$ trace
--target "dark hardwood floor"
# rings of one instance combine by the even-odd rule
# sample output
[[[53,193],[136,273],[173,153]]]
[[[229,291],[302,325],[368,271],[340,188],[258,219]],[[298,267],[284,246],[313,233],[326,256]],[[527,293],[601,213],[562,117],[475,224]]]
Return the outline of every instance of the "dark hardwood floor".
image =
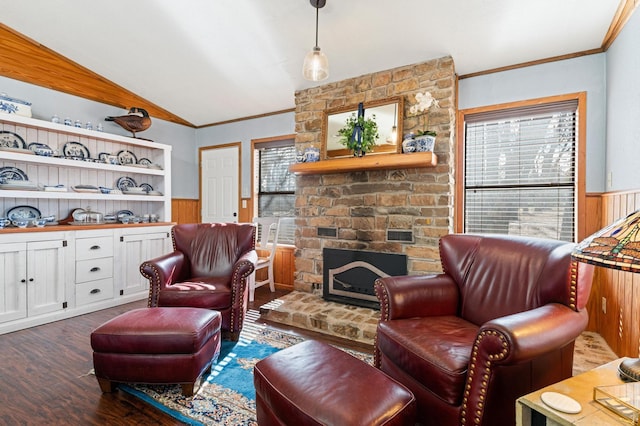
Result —
[[[90,341],[90,332],[106,321],[126,311],[146,306],[146,300],[132,303],[0,336],[0,424],[5,425],[177,425],[181,423],[120,390],[110,394],[101,393],[96,378],[88,372],[93,368]],[[371,347],[361,344],[276,324],[269,324],[274,327],[294,333],[370,353]],[[263,304],[286,293],[280,290],[270,294],[268,288],[263,287],[256,289],[255,300],[249,307],[256,310]]]

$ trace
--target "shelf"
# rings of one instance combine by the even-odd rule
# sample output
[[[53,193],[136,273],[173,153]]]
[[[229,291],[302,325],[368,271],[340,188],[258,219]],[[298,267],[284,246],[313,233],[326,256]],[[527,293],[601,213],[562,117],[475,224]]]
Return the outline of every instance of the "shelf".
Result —
[[[155,195],[141,195],[119,194],[106,194],[98,193],[76,192],[70,190],[66,192],[48,191],[35,191],[13,190],[0,190],[0,197],[7,198],[45,199],[71,199],[113,201],[153,201],[162,202],[166,201],[165,196]]]
[[[49,166],[60,166],[87,169],[106,170],[122,172],[162,176],[165,173],[163,169],[156,169],[141,167],[137,167],[107,164],[103,163],[89,162],[52,157],[18,153],[0,150],[0,159],[24,162],[45,164]]]
[[[376,154],[359,157],[340,158],[308,163],[299,163],[289,166],[289,170],[294,174],[301,175],[342,173],[371,170],[390,169],[422,168],[433,167],[437,165],[437,155],[428,151],[423,153],[399,154]]]
[[[54,131],[54,132],[93,138],[113,142],[119,142],[131,145],[136,145],[151,148],[159,148],[169,150],[173,149],[171,145],[160,144],[156,142],[114,134],[92,130],[88,130],[42,120],[11,114],[0,113],[0,120],[14,124],[21,124],[27,126]]]

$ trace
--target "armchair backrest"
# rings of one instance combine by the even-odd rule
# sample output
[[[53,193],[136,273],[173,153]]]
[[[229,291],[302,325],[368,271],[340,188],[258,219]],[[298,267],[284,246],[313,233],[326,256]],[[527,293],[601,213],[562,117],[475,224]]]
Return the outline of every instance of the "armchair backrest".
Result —
[[[460,316],[473,323],[479,325],[496,318],[532,309],[551,303],[561,303],[577,311],[583,309],[586,305],[590,290],[593,270],[592,266],[572,260],[571,255],[574,244],[560,241],[536,238],[502,235],[451,234],[440,238],[440,252],[443,270],[448,275],[457,283],[460,291]]]
[[[190,267],[189,276],[194,277],[200,277],[205,276],[214,277],[231,276],[234,263],[245,253],[255,249],[255,225],[248,223],[200,223],[198,224],[183,224],[175,225],[172,229],[172,236],[174,249],[184,254]]]

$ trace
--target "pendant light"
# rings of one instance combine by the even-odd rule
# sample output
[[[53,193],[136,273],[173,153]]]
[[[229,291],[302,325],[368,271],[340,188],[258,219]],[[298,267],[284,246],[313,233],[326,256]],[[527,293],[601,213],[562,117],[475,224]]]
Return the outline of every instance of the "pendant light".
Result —
[[[306,80],[315,81],[321,81],[327,78],[329,74],[328,65],[328,60],[325,54],[323,53],[318,45],[318,21],[319,9],[325,6],[327,0],[310,0],[311,5],[316,9],[316,31],[315,46],[305,57],[303,65],[303,75]]]

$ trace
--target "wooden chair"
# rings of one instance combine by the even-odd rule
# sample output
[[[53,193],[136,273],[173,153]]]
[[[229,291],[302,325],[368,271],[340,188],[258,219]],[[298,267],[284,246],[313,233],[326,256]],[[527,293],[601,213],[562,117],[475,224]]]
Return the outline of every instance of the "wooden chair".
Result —
[[[256,264],[254,273],[251,278],[250,283],[250,289],[249,300],[253,302],[254,298],[255,289],[263,285],[268,284],[271,292],[275,292],[274,270],[273,265],[276,252],[279,232],[279,217],[257,217],[252,220],[256,226],[256,249],[258,252],[258,260]],[[256,281],[256,272],[263,269],[267,269],[267,276],[266,280]]]

